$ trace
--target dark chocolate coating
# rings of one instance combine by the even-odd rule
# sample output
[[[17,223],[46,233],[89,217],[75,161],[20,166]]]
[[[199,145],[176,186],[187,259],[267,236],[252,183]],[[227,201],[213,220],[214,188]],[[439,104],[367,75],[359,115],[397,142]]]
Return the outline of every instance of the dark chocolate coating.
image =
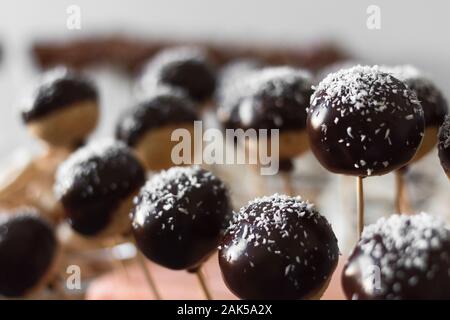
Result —
[[[234,219],[221,244],[219,255],[219,262],[223,278],[229,289],[241,299],[306,299],[318,294],[327,283],[337,265],[339,254],[337,240],[328,221],[315,210],[313,206],[298,198],[276,195],[269,197],[260,198],[251,202],[234,215]]]
[[[240,99],[248,93],[245,83],[246,78],[256,71],[263,67],[263,63],[257,59],[251,58],[233,60],[233,61],[224,66],[221,70],[215,96],[217,107],[217,115],[224,128],[238,128],[237,124],[232,122],[237,120],[236,112]]]
[[[153,177],[142,189],[136,201],[136,205],[131,214],[132,228],[138,247],[147,258],[165,267],[176,270],[186,269],[194,270],[202,264],[214,251],[217,247],[232,209],[231,208],[227,189],[221,181],[209,172],[198,167],[174,167]]]
[[[214,92],[216,84],[216,77],[214,69],[209,61],[206,53],[199,48],[177,47],[169,49],[165,49],[155,56],[146,67],[144,72],[142,85],[146,86],[150,83],[172,86],[184,90],[193,100],[201,102],[211,97]]]
[[[301,130],[306,127],[307,109],[309,106],[310,97],[313,92],[310,75],[306,72],[288,67],[270,67],[254,73],[246,79],[247,83],[243,86],[248,86],[247,93],[242,96],[238,103],[237,109],[233,115],[237,117],[236,121],[238,127],[245,129],[280,129],[280,131],[287,130]]]
[[[450,299],[450,231],[445,227],[445,223],[428,214],[422,213],[417,215],[408,216],[404,215],[393,215],[387,219],[383,218],[373,225],[366,227],[360,240],[351,254],[342,274],[342,282],[344,291],[348,299],[367,300],[399,300]]]
[[[58,68],[44,74],[41,81],[33,91],[31,96],[26,99],[26,104],[22,106],[22,117],[25,123],[35,120],[37,120],[63,108],[69,107],[78,102],[91,101],[97,102],[98,98],[97,90],[94,84],[88,79],[80,74],[68,70],[63,68]]]
[[[420,73],[422,72],[411,66],[406,65],[404,66],[399,66],[390,68],[385,66],[384,69],[398,79],[402,81],[416,94],[418,99],[420,102],[424,112],[425,122],[425,127],[437,127],[441,126],[448,112],[448,105],[446,100],[441,91],[433,82]]]
[[[105,229],[112,218],[115,211],[120,205],[122,201],[129,197],[145,183],[145,173],[143,168],[126,145],[119,141],[107,140],[95,143],[91,143],[81,148],[70,156],[58,169],[56,177],[55,192],[57,199],[61,201],[68,221],[72,228],[79,233],[88,236],[93,236]]]
[[[382,72],[376,67],[359,67],[343,70],[330,75],[321,83],[312,97],[307,122],[311,149],[321,164],[330,172],[359,176],[382,175],[405,166],[413,158],[421,143],[424,133],[424,118],[423,111],[414,93],[402,82],[390,75]]]
[[[443,125],[441,127],[439,133],[439,144],[438,142],[439,157],[442,165],[444,169],[447,174],[450,174],[450,116],[447,116],[445,120]]]
[[[116,138],[131,146],[136,145],[141,137],[150,130],[160,128],[169,125],[182,125],[186,123],[192,123],[199,119],[192,103],[186,96],[166,90],[160,91],[141,101],[136,105],[123,113],[116,128]]]
[[[57,247],[57,241],[54,233],[49,224],[39,217],[37,213],[31,209],[25,209],[23,212],[12,215],[0,215],[0,295],[11,297],[19,297],[24,295],[31,289],[36,286],[39,282],[48,272],[55,258]]]

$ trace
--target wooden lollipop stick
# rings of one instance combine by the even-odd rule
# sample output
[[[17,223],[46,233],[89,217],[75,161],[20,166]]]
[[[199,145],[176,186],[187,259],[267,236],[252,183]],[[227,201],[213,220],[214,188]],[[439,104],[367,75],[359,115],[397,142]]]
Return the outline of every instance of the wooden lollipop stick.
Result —
[[[280,168],[280,176],[282,180],[283,184],[283,188],[286,195],[291,196],[295,195],[295,188],[293,187],[292,172],[294,168],[294,166],[292,160],[288,159],[284,160],[281,160],[279,166],[280,164],[279,170]]]
[[[136,257],[139,264],[144,274],[147,283],[149,287],[153,293],[157,301],[158,300],[162,300],[159,290],[158,290],[153,278],[145,263],[145,260],[141,253],[138,250]]]
[[[356,181],[357,193],[357,230],[358,238],[360,238],[363,230],[364,228],[364,196],[363,181],[363,177],[359,176],[358,176]]]
[[[293,186],[291,173],[287,172],[281,172],[280,175],[283,182],[283,185],[284,193],[289,196],[293,196],[295,194],[295,190]]]
[[[209,288],[206,282],[204,273],[203,272],[200,266],[196,271],[195,273],[200,284],[202,290],[207,300],[212,300],[212,296]]]
[[[413,212],[409,202],[409,199],[407,190],[406,185],[404,179],[404,171],[405,170],[401,169],[395,172],[396,180],[396,189],[395,208],[397,213],[404,213],[408,214]]]
[[[112,254],[113,262],[116,264],[117,268],[121,270],[126,277],[127,281],[130,282],[131,280],[131,278],[126,265],[124,261],[121,259],[116,257],[112,251]],[[117,238],[113,239],[111,250],[114,250],[114,247],[118,246],[121,243],[120,238]]]

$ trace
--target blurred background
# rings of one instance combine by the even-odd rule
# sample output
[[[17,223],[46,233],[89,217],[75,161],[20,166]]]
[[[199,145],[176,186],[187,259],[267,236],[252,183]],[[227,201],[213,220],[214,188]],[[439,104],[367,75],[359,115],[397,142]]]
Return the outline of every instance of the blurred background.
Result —
[[[4,166],[40,149],[39,144],[24,129],[16,108],[23,92],[39,71],[31,53],[31,46],[38,41],[64,41],[95,36],[125,35],[142,39],[210,41],[217,43],[227,43],[276,47],[285,46],[298,47],[304,49],[324,42],[333,43],[356,60],[374,64],[412,64],[425,71],[437,84],[448,98],[450,89],[450,44],[447,33],[450,28],[450,4],[445,1],[370,0],[312,1],[284,0],[232,0],[222,1],[200,0],[141,0],[113,1],[109,0],[83,1],[50,0],[32,1],[2,1],[0,13],[0,44],[3,52],[0,67],[0,162]],[[95,68],[88,70],[98,82],[101,92],[102,119],[96,136],[110,135],[120,110],[129,106],[132,99],[129,80],[121,74],[108,68]],[[415,192],[419,208],[441,214],[448,215],[448,182],[439,166],[435,152],[416,167],[420,187]],[[331,217],[341,235],[347,227],[351,208],[345,218],[337,212],[333,197],[336,193],[325,191],[338,189],[352,199],[352,183],[347,191],[336,181],[323,186],[323,207],[330,206]],[[375,213],[374,217],[385,214],[386,207],[370,206],[370,193],[375,194],[373,203],[384,197],[391,199],[393,182],[393,177],[372,178],[368,183],[369,210]],[[381,28],[373,31],[366,26],[370,14],[366,11],[371,4],[381,8]],[[67,27],[68,9],[72,4],[80,7],[81,29],[72,30]]]
[[[35,72],[29,50],[34,40],[65,40],[95,34],[111,34],[118,33],[147,38],[210,40],[249,44],[291,45],[303,47],[325,40],[331,40],[358,59],[382,64],[410,63],[428,72],[442,89],[450,89],[450,45],[447,32],[450,28],[450,4],[446,1],[371,0],[313,1],[283,0],[232,0],[222,1],[200,0],[130,0],[126,1],[96,0],[51,0],[29,1],[21,0],[9,1],[2,1],[0,13],[0,42],[3,54],[0,70],[0,101],[1,105],[0,126],[2,130],[0,141],[0,159],[2,159],[18,146],[34,147],[34,142],[22,127],[14,107],[23,89]],[[369,5],[378,5],[381,9],[381,30],[369,30],[365,24],[369,15],[366,11]],[[69,14],[65,11],[71,5],[78,5],[81,10],[81,30],[69,30],[66,25]],[[117,98],[104,94],[105,106],[114,113],[127,102],[127,97]],[[107,132],[107,126],[102,124],[99,132]],[[127,92],[126,87],[118,97]]]
[[[2,0],[0,14],[0,177],[11,167],[27,161],[40,151],[41,145],[24,129],[17,107],[23,94],[40,71],[32,52],[33,45],[41,42],[66,43],[76,39],[121,35],[132,39],[215,43],[226,47],[227,44],[277,48],[291,47],[305,50],[323,43],[332,44],[356,61],[372,64],[412,64],[425,72],[442,90],[446,97],[450,99],[450,43],[448,39],[450,2],[439,0],[418,1],[398,0],[343,0],[339,1],[263,0],[131,0],[123,1],[101,0],[66,0],[14,1]],[[354,187],[352,178],[339,177],[327,173],[310,154],[298,160],[294,177],[296,191],[318,203],[322,213],[329,218],[339,239],[342,253],[348,253],[355,241],[355,223]],[[429,156],[413,167],[407,177],[411,201],[415,208],[450,218],[449,184],[438,162],[437,151],[432,151]],[[113,133],[115,121],[123,109],[129,107],[133,100],[132,81],[124,72],[113,68],[95,66],[86,70],[97,82],[100,90],[102,118],[95,136],[107,136]],[[366,179],[367,223],[372,222],[379,217],[393,213],[394,175]],[[254,196],[255,187],[252,180],[242,180],[239,169],[227,175],[233,194],[241,197],[233,199],[238,207]],[[380,29],[368,29],[367,22],[373,12],[366,12],[371,4],[380,7]],[[67,10],[74,5],[80,9],[81,29],[69,29],[66,23],[73,12]],[[265,182],[273,193],[282,191],[281,182],[274,179]],[[213,280],[223,287],[219,276]],[[246,188],[249,193],[242,193],[239,188]],[[233,183],[233,175],[238,176],[237,183]],[[173,274],[168,274],[167,279],[168,284]],[[224,297],[230,294],[223,288]]]

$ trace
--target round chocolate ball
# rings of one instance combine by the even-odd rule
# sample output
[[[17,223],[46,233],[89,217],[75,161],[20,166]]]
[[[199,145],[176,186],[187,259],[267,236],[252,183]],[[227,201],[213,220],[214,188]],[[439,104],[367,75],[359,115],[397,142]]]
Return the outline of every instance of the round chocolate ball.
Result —
[[[52,146],[59,147],[75,147],[84,142],[86,138],[96,127],[99,118],[98,95],[96,87],[89,79],[78,73],[64,68],[57,68],[43,74],[39,82],[33,90],[31,94],[24,99],[21,108],[22,119],[33,134]]]
[[[49,224],[41,218],[36,210],[27,208],[13,214],[9,213],[0,213],[0,295],[8,297],[22,297],[32,293],[44,286],[51,276],[55,268],[58,247],[56,238],[53,230]]]
[[[188,130],[192,139],[194,136],[194,121],[199,120],[199,118],[192,103],[188,97],[178,91],[167,88],[160,88],[144,99],[140,100],[135,106],[126,110],[121,116],[116,128],[116,139],[122,141],[135,150],[137,155],[147,169],[154,170],[158,170],[170,168],[174,165],[171,156],[173,148],[179,142],[171,140],[171,136],[174,130],[179,129],[183,129]]]
[[[222,241],[219,253],[219,262],[223,278],[229,289],[241,299],[309,299],[320,298],[326,288],[337,265],[339,254],[337,240],[329,223],[312,205],[298,197],[291,197],[275,194],[276,195],[256,199],[236,213],[230,227]]]
[[[439,145],[438,143],[439,156],[442,166],[448,177],[450,178],[450,116],[447,116],[445,120],[443,125],[441,127],[439,133]]]
[[[417,96],[424,111],[425,125],[425,132],[423,141],[413,161],[417,161],[430,152],[435,146],[437,142],[437,135],[439,128],[442,124],[448,111],[448,105],[446,100],[442,93],[436,85],[420,71],[414,67],[409,65],[403,65],[405,66],[389,67],[383,67],[383,70],[391,74],[398,79],[404,82]]]
[[[221,181],[210,172],[195,166],[193,167],[174,167],[151,178],[141,190],[135,202],[135,206],[131,213],[132,229],[138,247],[147,258],[165,267],[177,270],[186,269],[193,271],[201,265],[216,249],[231,211],[230,201],[227,189]]]
[[[367,300],[393,299],[410,300],[437,299],[450,299],[450,232],[444,221],[425,213],[414,215],[393,215],[388,218],[381,218],[375,224],[367,226],[364,230],[361,238],[351,254],[344,268],[342,279],[344,291],[348,299]]]
[[[162,85],[172,86],[183,90],[194,100],[198,102],[202,102],[212,97],[216,84],[215,72],[206,52],[200,48],[194,47],[176,47],[163,50],[154,57],[144,68],[140,83],[143,91],[152,90],[155,86]]]
[[[146,180],[144,169],[128,147],[121,142],[107,139],[93,142],[81,148],[71,155],[57,170],[55,186],[55,193],[57,198],[63,205],[67,220],[73,229],[84,236],[111,236],[123,234],[130,230],[128,215],[132,205],[132,200]]]
[[[423,139],[425,122],[423,110],[415,94],[402,82],[391,75],[381,71],[379,67],[357,66],[349,69],[345,69],[329,75],[321,82],[312,96],[308,116],[307,125],[311,149],[321,164],[328,170],[335,173],[358,176],[382,175],[405,166],[415,155]]]
[[[257,130],[262,129],[279,129],[279,155],[280,159],[290,159],[295,157],[309,149],[306,127],[307,110],[312,92],[311,88],[312,84],[310,74],[305,71],[288,67],[269,67],[253,73],[246,80],[244,86],[248,86],[247,93],[239,100],[236,114],[238,127],[244,129],[253,129]],[[250,140],[248,147],[250,151],[258,149],[258,141]]]

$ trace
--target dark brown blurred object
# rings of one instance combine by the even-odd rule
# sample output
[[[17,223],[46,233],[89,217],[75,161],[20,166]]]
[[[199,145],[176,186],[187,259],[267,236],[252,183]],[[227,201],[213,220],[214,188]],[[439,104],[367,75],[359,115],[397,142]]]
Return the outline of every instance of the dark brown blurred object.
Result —
[[[217,44],[202,42],[173,41],[153,40],[145,41],[123,36],[113,36],[109,37],[93,37],[68,41],[67,42],[45,41],[35,43],[32,48],[32,53],[38,65],[43,69],[59,65],[66,65],[77,69],[98,64],[108,64],[121,67],[131,72],[137,72],[142,65],[158,51],[169,46],[184,45],[197,45],[206,48],[215,62],[220,65],[240,57],[254,57],[271,64],[287,64],[305,68],[315,71],[327,65],[350,58],[347,54],[337,46],[328,42],[306,48],[255,47],[226,44]]]

